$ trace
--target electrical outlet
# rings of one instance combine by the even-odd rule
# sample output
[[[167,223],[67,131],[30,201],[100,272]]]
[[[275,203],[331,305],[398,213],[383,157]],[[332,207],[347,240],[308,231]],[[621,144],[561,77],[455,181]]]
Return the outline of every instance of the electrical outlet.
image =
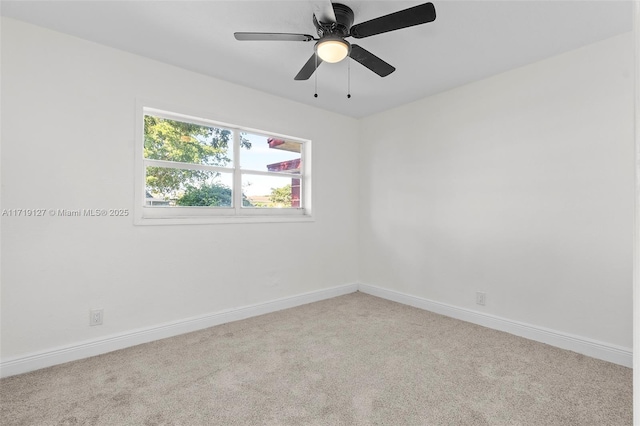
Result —
[[[476,304],[484,306],[486,303],[486,293],[482,292],[477,292],[476,295]]]
[[[104,310],[101,309],[97,310],[91,310],[90,313],[90,321],[89,325],[91,326],[102,325],[103,323],[103,311]]]

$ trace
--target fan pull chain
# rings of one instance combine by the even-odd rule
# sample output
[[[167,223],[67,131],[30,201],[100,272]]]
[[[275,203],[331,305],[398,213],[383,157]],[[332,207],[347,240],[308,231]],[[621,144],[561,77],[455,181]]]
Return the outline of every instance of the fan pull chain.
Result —
[[[350,83],[350,69],[351,59],[352,58],[348,57],[348,91],[347,98],[349,99],[351,98]]]
[[[318,97],[317,90],[317,84],[318,66],[318,56],[316,52],[315,57],[315,70],[314,74],[315,86],[315,90],[314,97],[316,98]]]

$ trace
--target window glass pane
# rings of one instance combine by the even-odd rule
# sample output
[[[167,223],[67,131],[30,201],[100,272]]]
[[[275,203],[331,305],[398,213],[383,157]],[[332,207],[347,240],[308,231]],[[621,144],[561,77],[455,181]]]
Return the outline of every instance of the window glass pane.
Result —
[[[240,157],[241,168],[245,170],[267,171],[288,173],[293,174],[300,174],[301,166],[301,157],[302,143],[288,140],[273,138],[261,135],[246,133],[242,133],[242,138],[246,143],[241,144]]]
[[[300,208],[301,187],[299,178],[278,177],[258,175],[243,174],[242,178],[243,196],[250,204],[244,204],[245,207],[272,208]]]
[[[157,117],[150,115],[144,115],[144,157],[150,159],[227,167],[232,166],[233,152],[233,134],[231,130],[184,122]]]
[[[233,180],[232,173],[222,173],[209,171],[178,169],[158,167],[146,167],[145,206],[195,206],[218,207],[231,207],[233,198],[232,185]]]

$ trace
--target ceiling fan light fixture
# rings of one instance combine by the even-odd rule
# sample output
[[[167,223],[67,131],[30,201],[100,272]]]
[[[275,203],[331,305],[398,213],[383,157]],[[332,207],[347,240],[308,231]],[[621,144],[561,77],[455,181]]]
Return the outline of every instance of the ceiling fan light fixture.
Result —
[[[316,45],[316,51],[319,57],[324,61],[330,63],[336,63],[341,61],[346,58],[349,53],[350,47],[349,43],[341,38],[328,38],[319,41]]]

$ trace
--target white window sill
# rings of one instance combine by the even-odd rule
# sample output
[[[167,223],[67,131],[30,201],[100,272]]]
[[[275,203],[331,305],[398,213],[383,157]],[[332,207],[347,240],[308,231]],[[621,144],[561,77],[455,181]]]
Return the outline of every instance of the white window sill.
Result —
[[[143,226],[152,225],[204,225],[227,224],[271,223],[291,223],[314,222],[315,220],[312,216],[306,215],[290,215],[284,216],[266,215],[264,216],[254,215],[248,216],[183,216],[161,217],[138,217],[134,219],[134,224]]]

